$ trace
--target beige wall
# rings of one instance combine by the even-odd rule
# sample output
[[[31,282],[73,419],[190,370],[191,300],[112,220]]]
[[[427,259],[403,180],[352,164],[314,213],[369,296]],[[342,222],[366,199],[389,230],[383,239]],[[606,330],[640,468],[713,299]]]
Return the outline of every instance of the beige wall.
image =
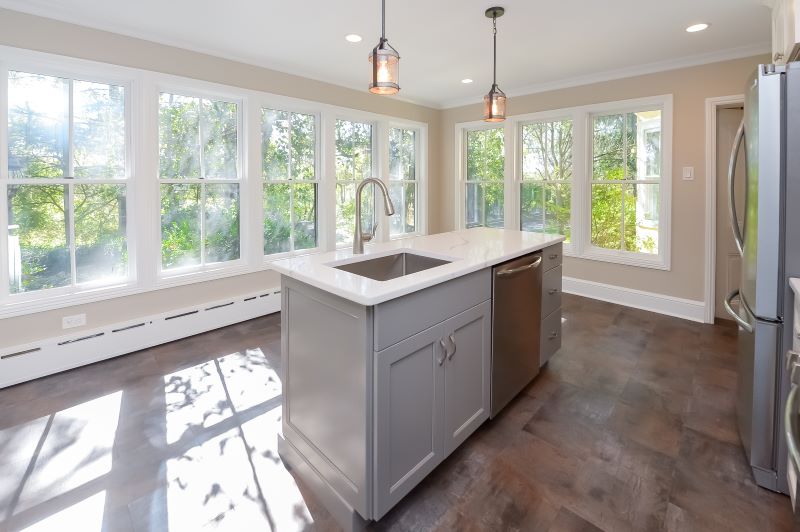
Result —
[[[0,45],[4,45],[159,72],[310,100],[429,123],[429,183],[438,185],[439,152],[435,143],[441,135],[438,125],[439,111],[390,98],[373,95],[364,90],[359,91],[207,55],[3,9],[0,9]],[[88,329],[215,300],[256,291],[261,288],[275,286],[279,281],[276,273],[267,271],[181,287],[172,288],[62,309],[0,320],[0,348],[63,334],[61,316],[86,312]]]
[[[769,62],[769,57],[763,56],[730,61],[565,89],[509,98],[508,116],[604,102],[668,94],[672,94],[674,101],[671,271],[663,271],[567,257],[563,275],[582,279],[699,301],[704,297],[704,270],[705,150],[705,98],[741,94],[747,78],[759,62]],[[455,123],[479,120],[482,112],[480,104],[443,110],[440,125],[441,169],[439,187],[432,191],[431,204],[440,206],[433,231],[448,231],[454,227],[454,161]],[[682,170],[685,166],[695,167],[695,179],[690,181],[681,180]]]

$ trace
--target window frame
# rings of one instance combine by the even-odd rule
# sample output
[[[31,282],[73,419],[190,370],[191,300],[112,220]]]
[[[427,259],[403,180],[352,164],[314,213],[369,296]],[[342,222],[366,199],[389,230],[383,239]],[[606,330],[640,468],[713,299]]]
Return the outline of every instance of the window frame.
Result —
[[[195,89],[182,85],[165,83],[156,86],[156,110],[160,114],[160,96],[164,93],[191,98],[203,100],[219,101],[237,104],[237,179],[217,178],[204,178],[202,167],[202,142],[200,147],[201,157],[200,161],[201,175],[197,178],[162,178],[160,174],[160,118],[157,114],[154,118],[156,123],[156,143],[157,147],[156,158],[156,181],[158,185],[158,199],[157,203],[158,219],[158,255],[156,275],[160,279],[168,279],[198,272],[233,270],[245,263],[248,250],[250,228],[243,222],[248,219],[245,203],[242,199],[249,175],[244,152],[244,97],[224,92],[217,92],[201,88]],[[204,221],[201,223],[201,231],[200,264],[164,269],[163,264],[162,231],[160,210],[161,204],[161,186],[165,184],[201,184],[203,201],[206,197],[205,190],[207,184],[237,184],[239,189],[239,258],[230,261],[206,263]],[[205,219],[205,200],[200,209],[201,219]],[[202,118],[203,114],[199,112],[199,131],[202,132],[203,123]]]
[[[421,191],[421,185],[425,182],[422,177],[425,171],[422,167],[422,154],[423,146],[427,145],[427,138],[423,143],[423,137],[425,133],[419,126],[408,122],[393,120],[388,123],[387,132],[385,136],[386,150],[386,170],[382,174],[386,176],[383,180],[388,188],[392,184],[404,184],[413,183],[415,187],[415,196],[416,220],[414,232],[406,232],[392,236],[388,226],[383,239],[394,240],[400,240],[420,236],[427,233],[427,203],[422,201],[426,195]],[[392,129],[399,129],[414,132],[415,179],[411,181],[407,180],[391,180],[390,174],[391,170],[390,135]]]
[[[258,167],[258,180],[261,187],[260,192],[261,196],[260,209],[260,230],[262,242],[260,248],[263,263],[289,257],[312,254],[320,252],[326,248],[323,242],[323,231],[321,225],[321,217],[320,213],[323,183],[322,158],[321,150],[322,144],[322,123],[320,110],[313,111],[292,105],[281,107],[258,106],[257,110],[259,118],[258,125],[259,134]],[[268,254],[264,253],[263,230],[264,217],[263,206],[263,186],[270,184],[292,184],[295,183],[315,184],[317,192],[315,200],[316,236],[316,247]],[[311,116],[314,121],[314,180],[269,180],[264,175],[262,145],[262,110],[269,110]],[[294,249],[294,240],[293,236],[290,244]],[[292,223],[292,235],[295,233]]]
[[[564,254],[571,257],[669,271],[671,267],[671,211],[672,189],[673,94],[655,96],[547,110],[508,117],[504,123],[505,133],[506,178],[505,185],[505,228],[520,230],[520,188],[522,181],[522,126],[532,123],[571,119],[573,123],[573,169],[571,211],[571,243],[564,243]],[[661,110],[661,166],[660,190],[658,255],[620,250],[610,250],[593,246],[590,239],[591,207],[592,117],[596,115],[639,112],[645,110]],[[479,121],[455,123],[455,192],[454,221],[456,229],[465,229],[466,132],[477,129],[491,129],[499,126]],[[513,138],[513,144],[506,141]]]
[[[16,185],[42,186],[49,185],[68,187],[73,198],[75,186],[86,184],[104,185],[105,184],[125,186],[126,219],[127,275],[115,279],[91,281],[81,283],[77,282],[74,218],[70,224],[71,243],[69,247],[71,279],[69,285],[26,292],[12,293],[9,286],[10,274],[8,260],[0,260],[0,302],[9,307],[25,309],[34,308],[43,302],[68,298],[79,300],[85,295],[104,290],[125,289],[136,284],[138,279],[137,246],[134,229],[139,220],[135,207],[136,188],[135,139],[138,127],[133,111],[137,102],[134,88],[135,82],[122,68],[97,69],[93,64],[79,65],[69,59],[62,61],[46,57],[34,57],[28,54],[21,54],[17,57],[0,58],[0,105],[0,229],[0,249],[8,251],[8,187]],[[69,141],[69,167],[74,170],[74,82],[78,81],[119,86],[125,90],[124,110],[125,128],[125,166],[123,176],[115,179],[97,178],[77,178],[73,175],[56,178],[43,178],[37,177],[14,179],[9,176],[8,125],[9,114],[8,103],[8,80],[10,71],[67,79],[70,85],[68,119]]]
[[[517,165],[514,156],[517,150],[517,141],[511,121],[507,120],[500,124],[481,121],[456,124],[456,139],[455,146],[460,147],[455,149],[456,187],[455,197],[457,201],[454,210],[456,219],[455,228],[460,229],[466,229],[466,189],[469,182],[467,178],[467,141],[469,132],[499,129],[503,130],[503,150],[504,164],[503,179],[504,201],[504,228],[511,228],[518,227],[518,223],[513,223],[513,211],[517,209],[518,197],[512,191],[514,170]]]
[[[0,45],[0,76],[6,76],[0,83],[0,249],[8,249],[6,180],[8,167],[7,138],[7,73],[9,69],[120,85],[126,88],[126,117],[128,121],[126,162],[130,173],[127,184],[127,229],[130,278],[125,282],[68,293],[54,293],[56,288],[9,297],[8,260],[0,260],[0,318],[19,316],[268,270],[271,262],[285,257],[263,255],[263,206],[262,202],[260,108],[280,109],[317,116],[318,249],[295,251],[297,255],[329,252],[346,246],[335,246],[335,161],[334,126],[336,118],[373,122],[374,145],[379,147],[373,163],[373,174],[388,177],[388,159],[381,152],[388,149],[388,127],[396,124],[419,131],[418,202],[421,216],[418,222],[419,235],[427,233],[427,156],[428,124],[377,113],[359,110],[257,90],[156,72]],[[168,92],[233,101],[239,103],[240,241],[240,257],[235,263],[218,263],[220,267],[185,271],[167,270],[171,275],[159,275],[161,266],[159,164],[159,92]],[[388,224],[381,222],[375,242],[389,241]]]

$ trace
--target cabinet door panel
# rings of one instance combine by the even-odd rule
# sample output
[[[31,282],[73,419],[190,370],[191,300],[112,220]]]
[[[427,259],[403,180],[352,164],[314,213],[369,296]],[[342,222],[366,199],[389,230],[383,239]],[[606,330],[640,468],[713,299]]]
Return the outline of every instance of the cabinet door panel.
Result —
[[[488,418],[490,405],[491,336],[491,302],[488,301],[450,319],[444,323],[446,336],[452,334],[453,341],[448,347],[448,356],[445,363],[444,426],[444,439],[445,455],[449,454],[457,447]]]
[[[375,519],[380,518],[443,460],[441,428],[441,421],[443,397],[443,372],[444,354],[440,343],[443,329],[439,325],[409,338],[377,354],[376,399],[375,421],[377,433]]]

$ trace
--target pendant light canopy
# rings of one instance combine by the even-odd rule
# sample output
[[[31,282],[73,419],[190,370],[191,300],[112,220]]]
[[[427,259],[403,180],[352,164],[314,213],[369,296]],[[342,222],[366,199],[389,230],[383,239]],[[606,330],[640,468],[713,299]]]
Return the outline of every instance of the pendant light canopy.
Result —
[[[497,29],[496,28],[496,19],[504,14],[505,10],[501,7],[493,7],[485,10],[485,16],[492,19],[493,23],[493,43],[494,47],[493,62],[493,83],[488,94],[484,96],[484,115],[483,120],[489,122],[500,122],[505,120],[506,116],[506,95],[498,86],[496,80],[497,49],[496,42]]]
[[[382,0],[382,29],[380,41],[369,56],[369,60],[372,72],[369,88],[370,92],[383,95],[390,95],[398,93],[400,89],[399,84],[399,62],[400,58],[399,54],[388,42],[385,36],[385,0]]]

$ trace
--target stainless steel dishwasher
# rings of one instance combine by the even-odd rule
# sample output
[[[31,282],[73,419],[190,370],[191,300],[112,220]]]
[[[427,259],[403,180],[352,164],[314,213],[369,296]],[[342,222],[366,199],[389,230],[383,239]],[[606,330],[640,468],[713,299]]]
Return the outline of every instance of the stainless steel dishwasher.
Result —
[[[540,366],[541,292],[542,281],[542,252],[536,252],[493,267],[492,352],[491,418],[504,407],[538,374]]]

